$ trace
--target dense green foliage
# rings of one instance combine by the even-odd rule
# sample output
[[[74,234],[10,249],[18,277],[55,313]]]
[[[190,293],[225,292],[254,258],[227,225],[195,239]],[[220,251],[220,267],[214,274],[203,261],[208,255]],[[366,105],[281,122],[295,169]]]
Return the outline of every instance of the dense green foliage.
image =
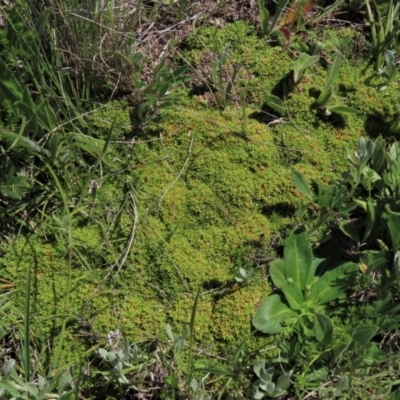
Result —
[[[35,2],[31,1],[4,6],[5,27],[0,30],[0,201],[1,225],[0,338],[0,397],[7,399],[86,399],[161,398],[170,399],[357,398],[397,399],[400,355],[398,351],[400,247],[400,148],[396,141],[399,126],[398,25],[399,6],[392,1],[380,4],[370,1],[330,2],[310,19],[306,0],[293,7],[297,13],[288,12],[291,1],[281,0],[274,6],[258,1],[259,27],[242,20],[220,26],[219,13],[227,13],[231,4],[217,4],[202,21],[190,1],[139,3],[134,8],[106,1]],[[169,38],[158,50],[147,35],[155,25],[157,35],[164,31],[162,20],[185,26],[185,38],[178,46]],[[365,21],[365,31],[322,23],[336,12],[346,12],[349,21]]]

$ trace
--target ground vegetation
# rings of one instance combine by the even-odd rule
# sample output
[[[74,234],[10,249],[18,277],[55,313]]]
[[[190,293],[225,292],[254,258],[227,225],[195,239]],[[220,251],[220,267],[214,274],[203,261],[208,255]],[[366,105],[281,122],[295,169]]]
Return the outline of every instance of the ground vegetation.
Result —
[[[399,354],[400,194],[400,149],[397,141],[400,130],[399,21],[400,5],[391,0],[287,1],[80,1],[2,1],[0,39],[0,355],[0,397],[7,399],[365,399],[399,399]]]

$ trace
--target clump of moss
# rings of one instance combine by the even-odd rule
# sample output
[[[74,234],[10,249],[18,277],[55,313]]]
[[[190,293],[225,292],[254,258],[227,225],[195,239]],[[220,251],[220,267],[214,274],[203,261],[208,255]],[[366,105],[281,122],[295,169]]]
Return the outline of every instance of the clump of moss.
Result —
[[[242,288],[237,287],[216,301],[214,308],[214,313],[215,317],[213,321],[212,331],[217,339],[223,343],[231,343],[237,341],[240,337],[244,337],[252,331],[251,320],[256,308],[264,297],[270,292],[269,284],[265,281],[260,284],[253,284]],[[234,314],[236,318],[230,318]]]

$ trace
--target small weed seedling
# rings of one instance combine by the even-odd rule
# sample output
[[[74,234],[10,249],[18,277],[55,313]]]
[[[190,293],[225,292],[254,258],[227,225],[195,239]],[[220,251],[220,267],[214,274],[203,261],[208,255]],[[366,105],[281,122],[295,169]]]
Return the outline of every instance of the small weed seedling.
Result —
[[[313,106],[317,108],[325,108],[327,116],[328,115],[333,112],[344,114],[357,114],[359,111],[345,105],[337,105],[327,106],[328,102],[332,99],[334,89],[333,88],[334,81],[338,78],[340,69],[342,64],[342,59],[340,55],[336,55],[330,70],[328,77],[322,90],[319,96],[314,103]]]

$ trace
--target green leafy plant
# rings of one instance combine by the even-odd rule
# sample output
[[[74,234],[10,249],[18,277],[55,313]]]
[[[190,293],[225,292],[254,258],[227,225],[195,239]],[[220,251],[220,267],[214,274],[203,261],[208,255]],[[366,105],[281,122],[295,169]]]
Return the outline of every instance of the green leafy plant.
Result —
[[[293,69],[293,78],[295,83],[299,82],[303,75],[305,70],[315,64],[319,59],[319,55],[310,55],[306,53],[301,53],[295,63]],[[272,109],[278,113],[278,114],[282,115],[286,113],[286,109],[285,104],[282,99],[277,96],[271,94],[267,94],[264,98],[265,103]]]
[[[271,397],[278,397],[282,396],[286,393],[290,386],[290,382],[291,372],[287,373],[282,373],[277,379],[275,384],[273,381],[274,375],[278,372],[276,368],[272,367],[266,368],[266,360],[258,360],[254,365],[253,370],[256,375],[259,379],[255,386],[255,391],[253,395],[253,399],[264,399],[266,396]]]
[[[126,390],[131,388],[138,391],[144,392],[151,390],[150,385],[146,385],[146,381],[154,367],[155,359],[149,357],[135,345],[130,345],[126,337],[123,341],[123,345],[119,347],[117,342],[113,343],[114,339],[119,335],[119,331],[109,333],[110,349],[102,348],[97,349],[97,355],[102,361],[99,373],[104,379],[106,384],[113,385],[118,395],[123,397]]]
[[[140,126],[147,122],[148,118],[161,110],[170,108],[179,103],[181,99],[179,95],[170,93],[173,88],[187,81],[185,74],[190,66],[181,66],[171,71],[165,66],[166,58],[163,58],[153,70],[152,78],[149,83],[145,82],[141,77],[140,71],[134,78],[134,87],[135,89],[131,98],[131,103],[133,108],[132,115],[133,122]],[[135,62],[139,63],[142,57],[139,52]]]
[[[249,364],[250,366],[251,355],[248,344],[249,337],[245,337],[242,341],[235,346],[229,347],[224,349],[225,360],[222,362],[217,360],[212,357],[199,357],[194,364],[193,372],[197,377],[202,377],[201,382],[208,382],[219,381],[221,385],[218,391],[218,399],[226,398],[231,399],[243,399],[250,398],[251,394],[250,388],[243,393],[244,382],[247,377]],[[264,384],[260,379],[260,385]]]
[[[327,79],[321,93],[314,103],[314,106],[318,108],[323,107],[328,103],[332,96],[333,92],[333,86],[332,88],[334,82],[338,77],[342,62],[341,56],[336,56],[334,60]]]
[[[234,83],[236,79],[239,69],[235,64],[233,67],[233,73],[229,75],[225,67],[228,59],[229,50],[229,46],[225,45],[220,55],[217,56],[217,58],[211,61],[211,69],[210,73],[211,77],[211,84],[214,89],[215,93],[215,97],[217,105],[220,109],[224,109],[228,102],[229,97],[231,94],[234,87]],[[224,77],[228,74],[228,78]]]
[[[186,341],[188,340],[188,345],[187,343],[188,350],[186,354],[187,356],[185,363],[185,369],[183,372],[178,366],[178,372],[173,375],[177,375],[177,379],[182,381],[180,389],[172,388],[173,391],[176,390],[184,392],[187,397],[192,393],[195,399],[196,399],[203,394],[202,384],[195,379],[193,375],[194,371],[193,362],[195,326],[195,322],[200,296],[200,287],[196,293],[191,313],[191,316],[189,324],[180,335],[176,336],[173,334],[171,326],[168,323],[166,327],[166,332],[173,345],[172,348],[172,354],[174,362],[177,362],[178,364],[186,345]]]
[[[261,31],[263,36],[267,36],[276,30],[277,25],[287,6],[290,0],[279,0],[277,4],[276,10],[274,16],[271,18],[270,14],[264,4],[264,0],[258,0],[258,5],[261,23]]]
[[[265,102],[268,106],[279,114],[282,115],[286,113],[286,108],[284,102],[277,96],[271,94],[267,94],[264,98]]]
[[[331,46],[333,46],[335,53],[345,59],[346,59],[345,55],[343,54],[347,48],[351,47],[352,41],[352,37],[339,38],[334,34],[330,33],[329,36],[329,42]]]
[[[295,23],[299,26],[302,22],[305,15],[313,9],[315,2],[308,0],[295,1],[288,7],[289,0],[282,0],[278,1],[273,19],[264,5],[264,1],[259,0],[258,3],[261,25],[261,30],[262,36],[275,35],[281,40],[285,48],[291,44],[291,26]]]
[[[2,150],[1,158],[3,169],[0,175],[0,190],[7,200],[0,206],[0,213],[5,218],[23,223],[20,217],[21,213],[27,213],[45,203],[57,193],[56,197],[62,193],[56,184],[65,177],[64,187],[74,190],[69,184],[72,174],[68,167],[72,165],[85,166],[85,156],[89,155],[95,158],[104,156],[105,141],[91,136],[82,117],[81,99],[77,91],[71,92],[68,88],[69,76],[65,69],[57,72],[53,65],[58,63],[54,57],[60,57],[60,51],[50,46],[51,51],[44,43],[49,39],[47,30],[49,22],[51,8],[44,9],[39,13],[36,9],[33,14],[26,17],[24,13],[28,13],[30,4],[13,6],[5,11],[6,27],[4,34],[7,45],[5,55],[14,53],[14,49],[21,49],[16,54],[22,58],[23,68],[18,69],[6,56],[1,62],[0,104],[6,106],[2,119],[3,124],[10,123],[9,112],[13,113],[11,126],[0,127],[0,135]],[[57,174],[60,169],[65,173],[58,178]]]
[[[342,372],[347,368],[373,368],[390,370],[395,362],[397,356],[392,350],[392,345],[390,340],[379,346],[371,341],[380,329],[384,337],[391,337],[391,332],[397,332],[399,325],[399,304],[394,298],[398,292],[399,280],[399,221],[399,145],[395,142],[388,147],[382,138],[366,141],[362,137],[359,141],[358,150],[354,156],[347,155],[352,167],[342,174],[341,178],[334,181],[327,187],[317,183],[317,195],[313,192],[304,176],[298,172],[294,172],[292,178],[296,187],[309,201],[308,206],[317,212],[318,218],[313,228],[308,231],[313,235],[317,229],[321,229],[322,233],[317,240],[324,242],[332,255],[351,254],[360,261],[358,266],[362,274],[359,283],[363,298],[367,290],[372,290],[378,298],[377,302],[368,299],[368,306],[349,310],[349,315],[353,321],[354,331],[351,335],[351,340],[340,340],[334,346],[333,354],[338,370]],[[339,247],[329,240],[334,230],[341,231],[343,241],[350,239],[347,252]],[[392,390],[391,380],[387,377],[382,393],[390,394]],[[330,397],[333,389],[325,388],[325,396]],[[362,326],[361,321],[369,321],[369,325]]]
[[[320,94],[313,104],[314,107],[319,108],[325,108],[326,112],[328,115],[333,112],[347,114],[357,114],[358,111],[345,105],[337,105],[327,106],[328,103],[333,95],[333,86],[334,82],[338,77],[342,62],[341,56],[336,55],[329,73],[328,77]],[[312,55],[305,53],[301,53],[295,63],[293,69],[293,78],[295,83],[299,82],[303,75],[306,69],[315,64],[319,59],[318,55]],[[284,103],[280,98],[269,93],[265,98],[265,100],[267,105],[282,115],[286,111]],[[317,54],[321,51],[321,44],[316,44],[315,48],[310,50],[313,54],[314,52]]]
[[[316,195],[312,192],[306,179],[300,172],[294,172],[292,176],[293,182],[298,190],[310,200],[312,205],[317,212],[318,218],[313,230],[339,217],[339,227],[343,233],[357,243],[370,243],[380,236],[385,243],[385,247],[391,251],[393,263],[397,263],[395,256],[400,249],[399,235],[400,189],[400,182],[398,178],[400,171],[400,148],[397,142],[393,143],[387,152],[385,148],[385,142],[381,137],[373,141],[360,138],[358,148],[354,158],[347,154],[351,167],[348,171],[344,172],[341,178],[333,182],[328,187],[318,184],[318,194]],[[388,254],[381,251],[381,255],[385,258]]]
[[[286,242],[283,260],[276,260],[270,264],[270,276],[276,287],[281,289],[283,296],[279,294],[273,294],[263,301],[257,310],[253,318],[253,324],[259,330],[266,333],[277,333],[283,330],[282,323],[299,326],[306,330],[310,329],[310,323],[314,326],[316,338],[321,342],[328,344],[332,341],[333,327],[331,320],[323,313],[325,305],[333,301],[345,298],[353,285],[358,270],[357,265],[351,262],[345,263],[323,273],[319,271],[323,265],[324,259],[313,259],[312,251],[307,234],[304,229],[295,229],[289,236]]]
[[[304,73],[305,69],[310,67],[316,63],[319,59],[320,58],[316,55],[312,56],[306,53],[301,53],[295,63],[294,66],[293,70],[294,74],[294,82],[296,83],[300,80]]]
[[[400,66],[396,65],[395,61],[394,52],[390,50],[387,50],[384,55],[384,59],[386,67],[385,69],[381,68],[380,67],[378,71],[381,76],[385,79],[385,83],[378,85],[378,90],[383,91],[381,90],[386,90],[391,83],[397,79]],[[397,80],[400,87],[400,79]]]
[[[357,376],[358,372],[363,376],[364,371],[392,366],[392,352],[389,345],[383,349],[374,340],[381,329],[386,332],[397,329],[399,325],[398,311],[400,306],[392,303],[390,295],[366,307],[363,301],[351,300],[349,295],[353,292],[360,272],[357,263],[334,261],[334,255],[326,259],[313,258],[313,252],[306,232],[300,227],[291,232],[285,244],[283,260],[276,260],[270,264],[270,276],[274,284],[282,292],[270,296],[261,303],[253,317],[253,325],[259,330],[265,333],[281,335],[279,341],[280,356],[270,361],[271,366],[267,368],[265,359],[259,361],[254,365],[254,370],[259,380],[255,388],[254,398],[273,397],[280,396],[292,386],[297,398],[303,398],[306,390],[311,387],[319,391],[320,398],[329,398],[340,395],[344,398],[351,398],[362,389],[362,379]],[[277,370],[272,366],[276,363],[283,365],[285,373],[278,375],[275,384],[272,379]],[[387,375],[382,393],[390,393],[393,387]],[[330,376],[338,377],[335,383],[330,381]]]
[[[50,399],[69,400],[76,399],[75,395],[75,391],[72,384],[72,377],[69,370],[59,370],[49,379],[46,378],[38,374],[34,381],[24,380],[17,371],[15,367],[16,362],[13,358],[5,361],[1,369],[0,382],[0,396],[4,399],[15,399],[38,400]]]
[[[338,78],[340,69],[342,64],[342,59],[340,55],[336,55],[336,56],[330,69],[329,74],[320,94],[313,104],[314,107],[319,108],[325,108],[328,115],[333,112],[347,114],[356,114],[359,112],[352,108],[345,105],[337,105],[327,106],[333,95],[333,87],[334,81]]]
[[[254,268],[251,267],[247,269],[241,268],[239,268],[239,273],[236,277],[235,275],[235,281],[240,284],[243,285],[248,284],[251,280],[253,276],[255,271]]]
[[[24,311],[23,328],[19,334],[20,340],[20,344],[16,346],[19,364],[16,359],[9,359],[5,361],[0,371],[0,394],[2,398],[11,399],[27,399],[40,400],[49,399],[72,400],[76,398],[79,388],[79,384],[76,386],[69,367],[64,365],[61,367],[59,361],[65,337],[66,323],[69,317],[63,318],[59,339],[54,351],[53,356],[49,364],[44,366],[39,360],[32,361],[33,352],[31,348],[32,330],[31,302],[32,278],[32,272],[29,266],[27,273],[27,277],[25,291],[25,304]],[[69,296],[67,294],[64,305],[64,312],[68,305]]]
[[[400,65],[396,65],[394,52],[388,49],[385,53],[384,59],[386,68],[379,68],[378,73],[385,79],[384,83],[378,85],[377,90],[382,91],[389,90],[390,84],[397,79],[398,87],[399,85],[398,91],[400,87],[400,78],[398,78],[398,72],[400,69]],[[400,122],[400,111],[397,116],[392,123],[391,128],[394,131],[398,130]]]
[[[399,43],[399,38],[400,22],[399,18],[400,14],[400,3],[390,0],[386,2],[379,3],[373,0],[365,0],[365,5],[367,9],[367,19],[371,31],[376,72],[382,67],[386,51],[396,49]]]
[[[300,51],[307,54],[311,56],[318,56],[324,51],[325,47],[325,46],[322,42],[318,41],[314,41],[312,45],[309,45],[303,41],[300,41],[296,42],[296,47],[298,47]]]

